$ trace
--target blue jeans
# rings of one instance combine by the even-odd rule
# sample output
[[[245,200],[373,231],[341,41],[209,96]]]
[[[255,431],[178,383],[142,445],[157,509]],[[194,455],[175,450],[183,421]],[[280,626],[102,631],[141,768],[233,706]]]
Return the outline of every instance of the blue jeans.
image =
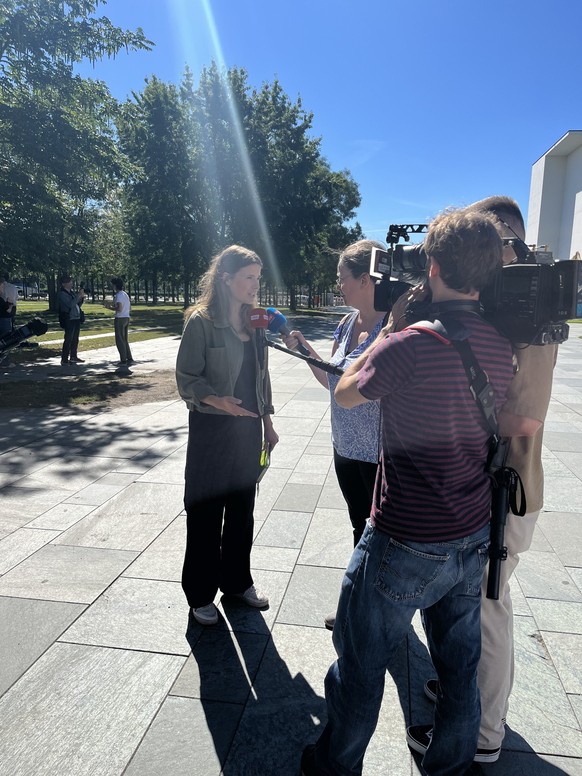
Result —
[[[423,766],[429,776],[460,776],[470,767],[477,747],[480,717],[480,707],[476,676],[480,652],[480,585],[488,555],[489,531],[488,525],[469,537],[438,543],[421,543],[395,539],[368,525],[352,556],[343,581],[333,637],[338,659],[329,669],[325,682],[328,722],[316,746],[316,760],[321,776],[360,776],[367,746],[376,726],[382,699],[387,665],[406,634],[416,609],[425,609],[426,629],[431,655],[442,688],[435,707],[433,738],[423,760]]]

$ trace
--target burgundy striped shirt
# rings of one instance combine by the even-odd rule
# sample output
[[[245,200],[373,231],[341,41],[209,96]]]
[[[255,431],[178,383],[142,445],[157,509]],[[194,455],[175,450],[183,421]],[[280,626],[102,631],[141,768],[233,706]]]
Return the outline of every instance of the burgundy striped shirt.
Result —
[[[371,400],[380,399],[383,419],[383,451],[372,511],[372,521],[378,529],[395,537],[420,542],[442,541],[467,536],[482,528],[490,519],[491,485],[484,470],[490,435],[470,390],[467,376],[460,356],[454,346],[445,344],[430,333],[408,329],[388,336],[372,353],[358,375],[357,386],[363,396]],[[493,327],[480,317],[467,313],[457,313],[454,317],[467,328],[473,353],[495,390],[497,412],[503,404],[513,374],[511,345]]]

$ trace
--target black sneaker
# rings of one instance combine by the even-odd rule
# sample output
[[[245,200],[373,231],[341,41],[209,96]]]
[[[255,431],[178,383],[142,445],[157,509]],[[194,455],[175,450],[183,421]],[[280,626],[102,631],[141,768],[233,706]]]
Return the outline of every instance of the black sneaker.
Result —
[[[70,360],[71,363],[84,363],[84,359],[81,358],[77,356],[73,357],[71,357]]]
[[[333,631],[336,619],[336,612],[332,612],[334,613],[329,614],[324,618],[324,622],[325,628],[331,631]]]
[[[409,726],[406,730],[406,737],[409,747],[420,754],[424,754],[428,748],[432,737],[433,725],[419,725],[415,726]]]
[[[437,679],[430,679],[425,682],[424,687],[424,692],[426,697],[432,702],[436,702],[437,695],[439,690],[439,684]]]
[[[410,748],[421,754],[425,753],[430,743],[432,737],[433,729],[432,725],[419,725],[408,727],[406,731],[407,742]],[[494,749],[482,749],[478,748],[474,758],[474,762],[478,762],[490,763],[495,762],[499,759],[501,747]]]

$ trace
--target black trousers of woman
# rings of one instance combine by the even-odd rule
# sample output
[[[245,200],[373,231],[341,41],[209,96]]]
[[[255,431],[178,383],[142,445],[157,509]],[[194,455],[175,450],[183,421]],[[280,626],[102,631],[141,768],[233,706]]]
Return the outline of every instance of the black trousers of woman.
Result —
[[[212,602],[219,590],[226,594],[242,593],[253,584],[250,568],[250,556],[253,537],[255,496],[262,436],[260,419],[190,412],[184,500],[187,517],[187,542],[182,577],[182,586],[190,607],[199,608]]]
[[[348,512],[353,529],[354,547],[357,545],[366,525],[366,522],[370,515],[373,501],[374,489],[378,464],[369,462],[360,461],[343,457],[334,448],[334,465],[339,485],[348,507]]]

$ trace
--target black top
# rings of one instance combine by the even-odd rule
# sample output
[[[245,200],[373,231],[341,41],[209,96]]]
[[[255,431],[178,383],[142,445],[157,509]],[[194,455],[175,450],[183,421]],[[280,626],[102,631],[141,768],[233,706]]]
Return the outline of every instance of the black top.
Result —
[[[256,360],[254,342],[250,340],[244,342],[244,352],[242,366],[234,388],[234,396],[242,401],[241,405],[244,409],[258,414],[258,408],[256,390]]]
[[[11,305],[4,298],[0,296],[0,318],[11,318],[11,311],[8,311],[8,309]]]

